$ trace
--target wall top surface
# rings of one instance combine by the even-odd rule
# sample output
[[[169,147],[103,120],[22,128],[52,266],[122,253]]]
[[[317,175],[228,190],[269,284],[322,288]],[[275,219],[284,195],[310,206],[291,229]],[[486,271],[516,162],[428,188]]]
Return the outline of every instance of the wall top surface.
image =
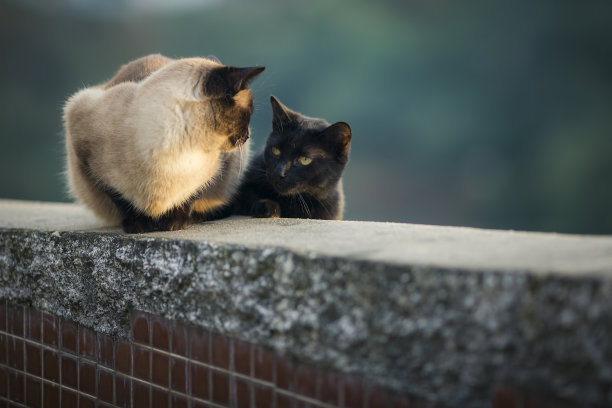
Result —
[[[195,224],[183,231],[140,234],[131,237],[205,242],[218,245],[227,244],[259,249],[272,247],[281,248],[298,253],[310,253],[336,257],[393,264],[473,270],[516,271],[544,274],[553,273],[575,275],[586,274],[612,278],[612,237],[491,230],[472,228],[393,223],[283,219],[255,219],[234,217],[226,220]],[[81,206],[73,204],[32,202],[0,199],[0,228],[66,232],[92,232],[124,235],[119,228],[105,227],[94,216]]]
[[[90,213],[78,205],[0,200],[0,298],[12,303],[27,304],[100,332],[119,337],[129,337],[129,315],[135,308],[271,348],[284,355],[345,373],[354,373],[390,389],[452,406],[487,407],[496,388],[504,385],[535,390],[542,395],[605,406],[612,404],[612,237],[580,236],[389,223],[237,218],[195,225],[184,231],[134,235],[100,225]]]

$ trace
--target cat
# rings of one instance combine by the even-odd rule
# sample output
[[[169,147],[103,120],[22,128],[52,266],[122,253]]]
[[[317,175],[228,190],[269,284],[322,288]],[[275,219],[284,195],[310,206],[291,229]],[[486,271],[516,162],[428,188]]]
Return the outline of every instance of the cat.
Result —
[[[138,59],[121,67],[112,79],[104,84],[83,89],[69,98],[64,108],[67,161],[67,178],[70,192],[101,218],[112,224],[120,224],[126,233],[135,233],[183,229],[189,225],[193,212],[206,213],[229,202],[241,181],[243,164],[249,158],[249,124],[253,109],[252,95],[247,85],[266,67],[240,68],[222,65],[216,57],[172,59],[156,54]]]
[[[257,152],[250,163],[231,210],[233,214],[269,217],[304,218],[336,220],[343,219],[344,197],[341,175],[348,161],[352,133],[350,126],[344,122],[338,122],[331,125],[323,119],[311,118],[294,111],[285,106],[275,97],[270,96],[273,112],[272,131],[268,138],[264,147]]]

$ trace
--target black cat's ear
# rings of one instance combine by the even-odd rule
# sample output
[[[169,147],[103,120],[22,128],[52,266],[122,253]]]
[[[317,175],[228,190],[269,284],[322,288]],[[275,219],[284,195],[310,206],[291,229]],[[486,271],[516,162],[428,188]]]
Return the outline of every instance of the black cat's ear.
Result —
[[[271,103],[273,112],[273,128],[277,130],[281,130],[291,124],[295,123],[298,114],[287,107],[280,102],[273,94],[270,98]]]
[[[321,132],[321,136],[326,140],[336,146],[338,153],[342,156],[347,156],[350,146],[352,136],[352,132],[350,127],[347,123],[343,122],[337,122],[327,128]]]
[[[229,93],[234,95],[240,91],[247,88],[250,82],[258,75],[264,71],[265,67],[245,67],[243,68],[226,66],[213,69],[209,75],[205,87],[205,91],[207,95],[221,95]]]

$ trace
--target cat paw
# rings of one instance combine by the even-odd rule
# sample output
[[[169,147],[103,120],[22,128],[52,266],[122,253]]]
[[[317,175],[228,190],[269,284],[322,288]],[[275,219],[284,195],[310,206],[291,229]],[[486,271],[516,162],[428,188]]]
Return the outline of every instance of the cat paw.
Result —
[[[281,213],[280,205],[276,202],[272,200],[266,199],[262,199],[253,204],[252,212],[251,216],[258,218],[276,218],[280,217]]]
[[[158,221],[156,227],[155,231],[175,231],[187,228],[191,222],[191,217],[187,216],[181,213],[180,215],[173,217],[165,219],[163,218]]]
[[[122,222],[122,228],[125,233],[132,234],[140,233],[144,232],[136,223],[131,220],[124,219]]]
[[[124,231],[129,234],[135,234],[149,232],[154,231],[152,222],[153,220],[147,217],[140,217],[138,216],[136,217],[127,218],[122,221],[122,227]]]
[[[135,233],[142,233],[158,231],[174,231],[187,228],[191,222],[191,207],[186,205],[171,210],[160,217],[156,219],[146,215],[136,214],[126,218],[122,221],[122,225],[124,232],[132,234]]]

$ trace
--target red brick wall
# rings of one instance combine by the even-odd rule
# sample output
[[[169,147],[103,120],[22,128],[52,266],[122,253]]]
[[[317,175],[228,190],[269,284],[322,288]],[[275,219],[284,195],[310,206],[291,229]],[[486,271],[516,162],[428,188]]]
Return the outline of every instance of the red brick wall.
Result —
[[[261,407],[282,408],[317,407],[321,408],[434,407],[421,401],[398,396],[350,376],[327,372],[305,364],[298,364],[267,349],[239,340],[138,311],[134,312],[131,319],[132,341],[117,340],[32,308],[0,302],[0,406],[33,407],[192,407]]]

